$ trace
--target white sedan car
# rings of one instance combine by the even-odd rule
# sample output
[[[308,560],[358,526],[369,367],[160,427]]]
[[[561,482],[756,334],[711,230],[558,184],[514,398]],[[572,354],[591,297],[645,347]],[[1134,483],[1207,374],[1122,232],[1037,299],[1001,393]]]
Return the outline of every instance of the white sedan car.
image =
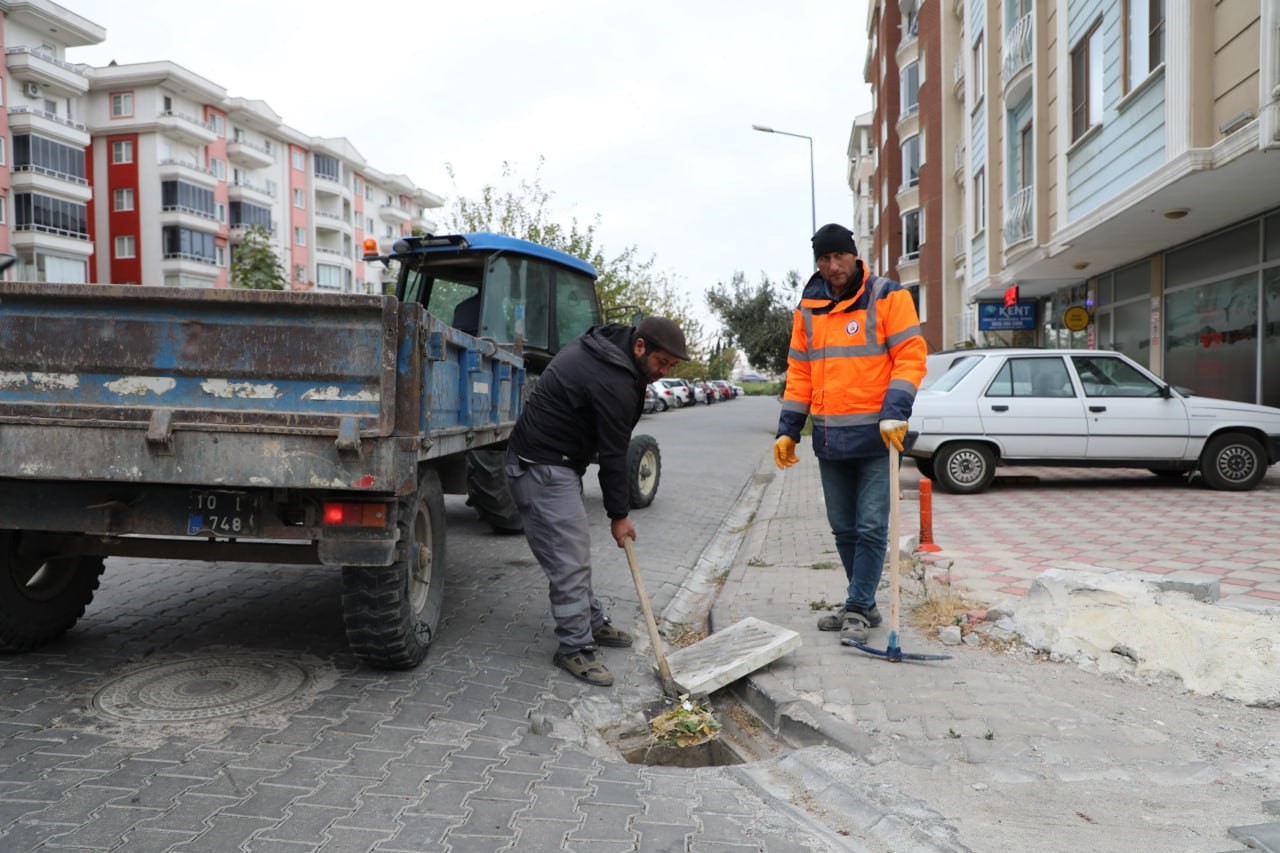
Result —
[[[1280,460],[1280,408],[1195,396],[1177,390],[1119,352],[1092,350],[1009,349],[948,353],[942,373],[919,392],[909,423],[909,450],[922,474],[952,493],[978,493],[989,486],[999,465],[1055,465],[1077,467],[1147,467],[1159,476],[1181,476],[1197,470],[1210,488],[1242,492],[1256,487],[1270,466]]]

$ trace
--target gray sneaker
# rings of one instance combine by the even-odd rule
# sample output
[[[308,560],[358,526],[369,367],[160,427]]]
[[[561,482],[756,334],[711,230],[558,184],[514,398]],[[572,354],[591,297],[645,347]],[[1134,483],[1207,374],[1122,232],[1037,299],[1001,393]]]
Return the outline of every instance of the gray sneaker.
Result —
[[[819,618],[817,626],[820,631],[839,631],[843,629],[844,619],[848,611],[842,610],[826,614]],[[862,612],[870,626],[874,628],[880,626],[883,620],[876,606],[872,604],[872,607]]]
[[[866,615],[856,611],[845,611],[840,637],[842,642],[847,641],[859,643],[865,643],[869,636],[871,625]]]

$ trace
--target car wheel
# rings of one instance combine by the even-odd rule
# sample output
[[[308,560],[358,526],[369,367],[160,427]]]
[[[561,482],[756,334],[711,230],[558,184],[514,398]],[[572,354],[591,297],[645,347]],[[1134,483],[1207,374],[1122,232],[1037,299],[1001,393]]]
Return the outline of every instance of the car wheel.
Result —
[[[1265,476],[1267,464],[1265,452],[1261,443],[1251,436],[1243,433],[1225,433],[1213,437],[1207,442],[1200,459],[1199,468],[1204,479],[1211,489],[1227,491],[1244,491],[1254,489]]]
[[[659,399],[657,403],[657,411],[662,412],[667,411],[669,407],[665,400]]]
[[[946,491],[955,494],[973,494],[985,490],[995,477],[995,458],[991,450],[983,444],[961,442],[945,446],[933,455],[934,471],[938,485]]]
[[[921,477],[931,480],[935,479],[935,471],[933,459],[914,458],[915,465]]]

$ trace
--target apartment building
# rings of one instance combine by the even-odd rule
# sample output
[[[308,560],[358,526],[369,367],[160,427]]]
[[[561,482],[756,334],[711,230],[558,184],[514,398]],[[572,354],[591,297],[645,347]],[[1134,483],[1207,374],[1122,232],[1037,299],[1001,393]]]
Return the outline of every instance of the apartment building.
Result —
[[[872,0],[868,17],[869,46],[866,75],[877,100],[871,134],[877,145],[873,201],[880,239],[895,238],[903,250],[882,252],[882,269],[906,282],[918,276],[932,327],[940,309],[946,320],[925,334],[932,346],[1022,343],[1120,349],[1175,383],[1215,396],[1280,406],[1280,5],[1270,0],[1064,0],[1003,0]],[[903,191],[912,152],[907,146],[912,133],[920,137],[919,194]],[[918,208],[921,224],[918,263],[910,257],[906,216]],[[908,115],[915,90],[918,121]]]
[[[407,176],[374,169],[348,140],[313,137],[287,125],[265,101],[229,96],[224,87],[172,61],[92,67],[67,61],[67,49],[104,41],[106,30],[47,0],[0,0],[6,61],[3,86],[7,127],[0,136],[1,161],[0,249],[7,245],[19,259],[12,278],[44,281],[122,283],[192,287],[229,287],[233,254],[251,227],[264,228],[291,288],[376,293],[384,289],[382,266],[363,262],[363,239],[376,236],[382,249],[415,229],[436,230],[431,214],[443,205],[443,198],[414,184]]]

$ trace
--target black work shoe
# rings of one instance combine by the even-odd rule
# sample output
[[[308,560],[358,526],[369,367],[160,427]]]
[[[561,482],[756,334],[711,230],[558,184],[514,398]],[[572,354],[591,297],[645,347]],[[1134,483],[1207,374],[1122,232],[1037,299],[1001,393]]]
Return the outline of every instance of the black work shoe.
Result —
[[[612,674],[598,658],[597,651],[594,647],[588,647],[571,653],[565,654],[557,652],[553,657],[553,663],[576,678],[594,686],[611,686],[614,680]]]
[[[596,643],[601,646],[616,648],[630,648],[633,644],[633,639],[630,634],[613,626],[607,617],[602,625],[592,630],[592,636]]]

